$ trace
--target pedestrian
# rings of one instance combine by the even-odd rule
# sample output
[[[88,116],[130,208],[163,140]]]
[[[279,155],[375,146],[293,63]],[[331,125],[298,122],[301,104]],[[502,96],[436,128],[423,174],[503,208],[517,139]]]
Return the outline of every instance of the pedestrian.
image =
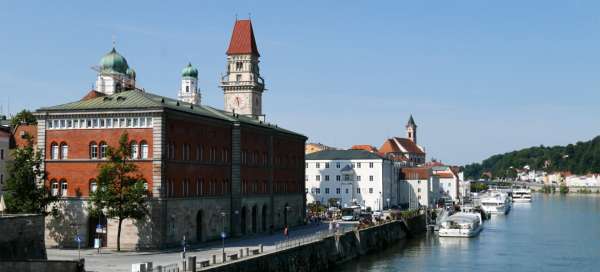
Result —
[[[289,237],[289,232],[288,227],[289,226],[285,225],[284,231],[284,235],[286,239],[286,241]]]
[[[333,221],[330,221],[329,226],[329,232],[331,233],[333,230]]]

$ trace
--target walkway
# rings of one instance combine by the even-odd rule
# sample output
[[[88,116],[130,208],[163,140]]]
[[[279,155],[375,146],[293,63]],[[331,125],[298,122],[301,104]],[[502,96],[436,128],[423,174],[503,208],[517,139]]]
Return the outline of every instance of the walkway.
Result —
[[[81,257],[85,259],[85,265],[86,271],[110,271],[127,272],[131,271],[131,265],[135,263],[152,262],[154,266],[159,265],[166,265],[181,262],[181,248],[172,249],[157,251],[139,251],[117,252],[113,250],[102,249],[99,255],[95,249],[81,249]],[[239,253],[239,249],[250,247],[256,247],[262,243],[264,247],[264,252],[275,251],[275,243],[285,240],[281,231],[273,235],[261,235],[240,239],[236,239],[226,240],[225,245],[227,254]],[[188,249],[187,256],[196,256],[198,261],[212,259],[213,254],[217,254],[217,262],[220,262],[222,249],[221,241],[215,241],[192,246],[192,250]],[[300,236],[305,236],[327,230],[329,225],[324,223],[319,225],[310,225],[297,227],[290,230],[290,239]],[[68,260],[77,259],[79,251],[71,249],[47,249],[48,260]],[[345,225],[352,223],[341,223]]]

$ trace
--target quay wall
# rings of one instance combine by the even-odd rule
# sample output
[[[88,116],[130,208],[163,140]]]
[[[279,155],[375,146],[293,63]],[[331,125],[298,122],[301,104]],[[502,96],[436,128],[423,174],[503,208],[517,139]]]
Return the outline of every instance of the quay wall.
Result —
[[[42,260],[47,259],[44,241],[44,216],[35,214],[21,214],[17,215],[8,215],[0,216],[0,261],[6,260],[23,259],[38,259]],[[0,271],[12,271],[10,270],[4,270],[0,269]]]
[[[245,259],[211,267],[204,268],[200,271],[221,272],[277,272],[290,271],[307,272],[330,271],[340,264],[367,254],[376,252],[426,230],[425,225],[425,215],[420,215],[406,221],[394,221],[380,225],[356,231],[352,231],[339,235],[329,237],[310,243],[260,255]]]

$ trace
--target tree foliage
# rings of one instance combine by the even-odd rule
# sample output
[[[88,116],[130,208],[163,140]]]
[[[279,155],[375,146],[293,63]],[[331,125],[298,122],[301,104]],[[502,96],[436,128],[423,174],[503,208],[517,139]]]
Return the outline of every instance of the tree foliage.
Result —
[[[27,146],[16,148],[13,152],[13,160],[8,163],[8,175],[4,189],[4,194],[8,213],[31,213],[47,215],[48,211],[47,208],[59,199],[51,195],[50,191],[45,184],[46,174],[42,169],[42,151],[34,152],[32,137],[26,134]]]
[[[34,115],[30,111],[26,110],[21,111],[11,118],[11,127],[15,127],[20,124],[34,124],[38,123]]]
[[[547,147],[542,145],[538,147],[532,147],[506,153],[494,155],[485,160],[480,163],[469,164],[464,167],[464,173],[466,178],[477,179],[481,177],[484,172],[491,172],[494,178],[514,178],[516,175],[516,169],[521,169],[525,166],[529,166],[533,170],[543,170],[548,172],[565,171],[569,171],[574,174],[600,173],[600,135],[591,140],[584,142],[579,142],[565,146],[559,146]]]
[[[126,219],[141,220],[147,215],[147,208],[146,204],[149,194],[144,185],[144,178],[139,172],[137,166],[129,159],[131,154],[128,143],[128,136],[125,132],[119,139],[119,147],[115,148],[111,147],[107,147],[107,162],[102,164],[97,179],[97,190],[90,193],[90,212],[94,215],[101,215],[118,220],[117,246],[117,250],[120,251],[120,241],[122,222]]]

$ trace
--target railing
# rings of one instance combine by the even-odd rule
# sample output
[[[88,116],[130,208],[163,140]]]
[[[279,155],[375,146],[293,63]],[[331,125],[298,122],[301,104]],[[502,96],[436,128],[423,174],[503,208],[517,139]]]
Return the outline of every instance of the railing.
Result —
[[[281,241],[275,243],[275,250],[279,250],[294,247],[299,246],[310,243],[323,240],[325,238],[333,236],[335,232],[325,231],[319,231],[318,233],[312,234],[299,236],[292,239],[288,239]]]

